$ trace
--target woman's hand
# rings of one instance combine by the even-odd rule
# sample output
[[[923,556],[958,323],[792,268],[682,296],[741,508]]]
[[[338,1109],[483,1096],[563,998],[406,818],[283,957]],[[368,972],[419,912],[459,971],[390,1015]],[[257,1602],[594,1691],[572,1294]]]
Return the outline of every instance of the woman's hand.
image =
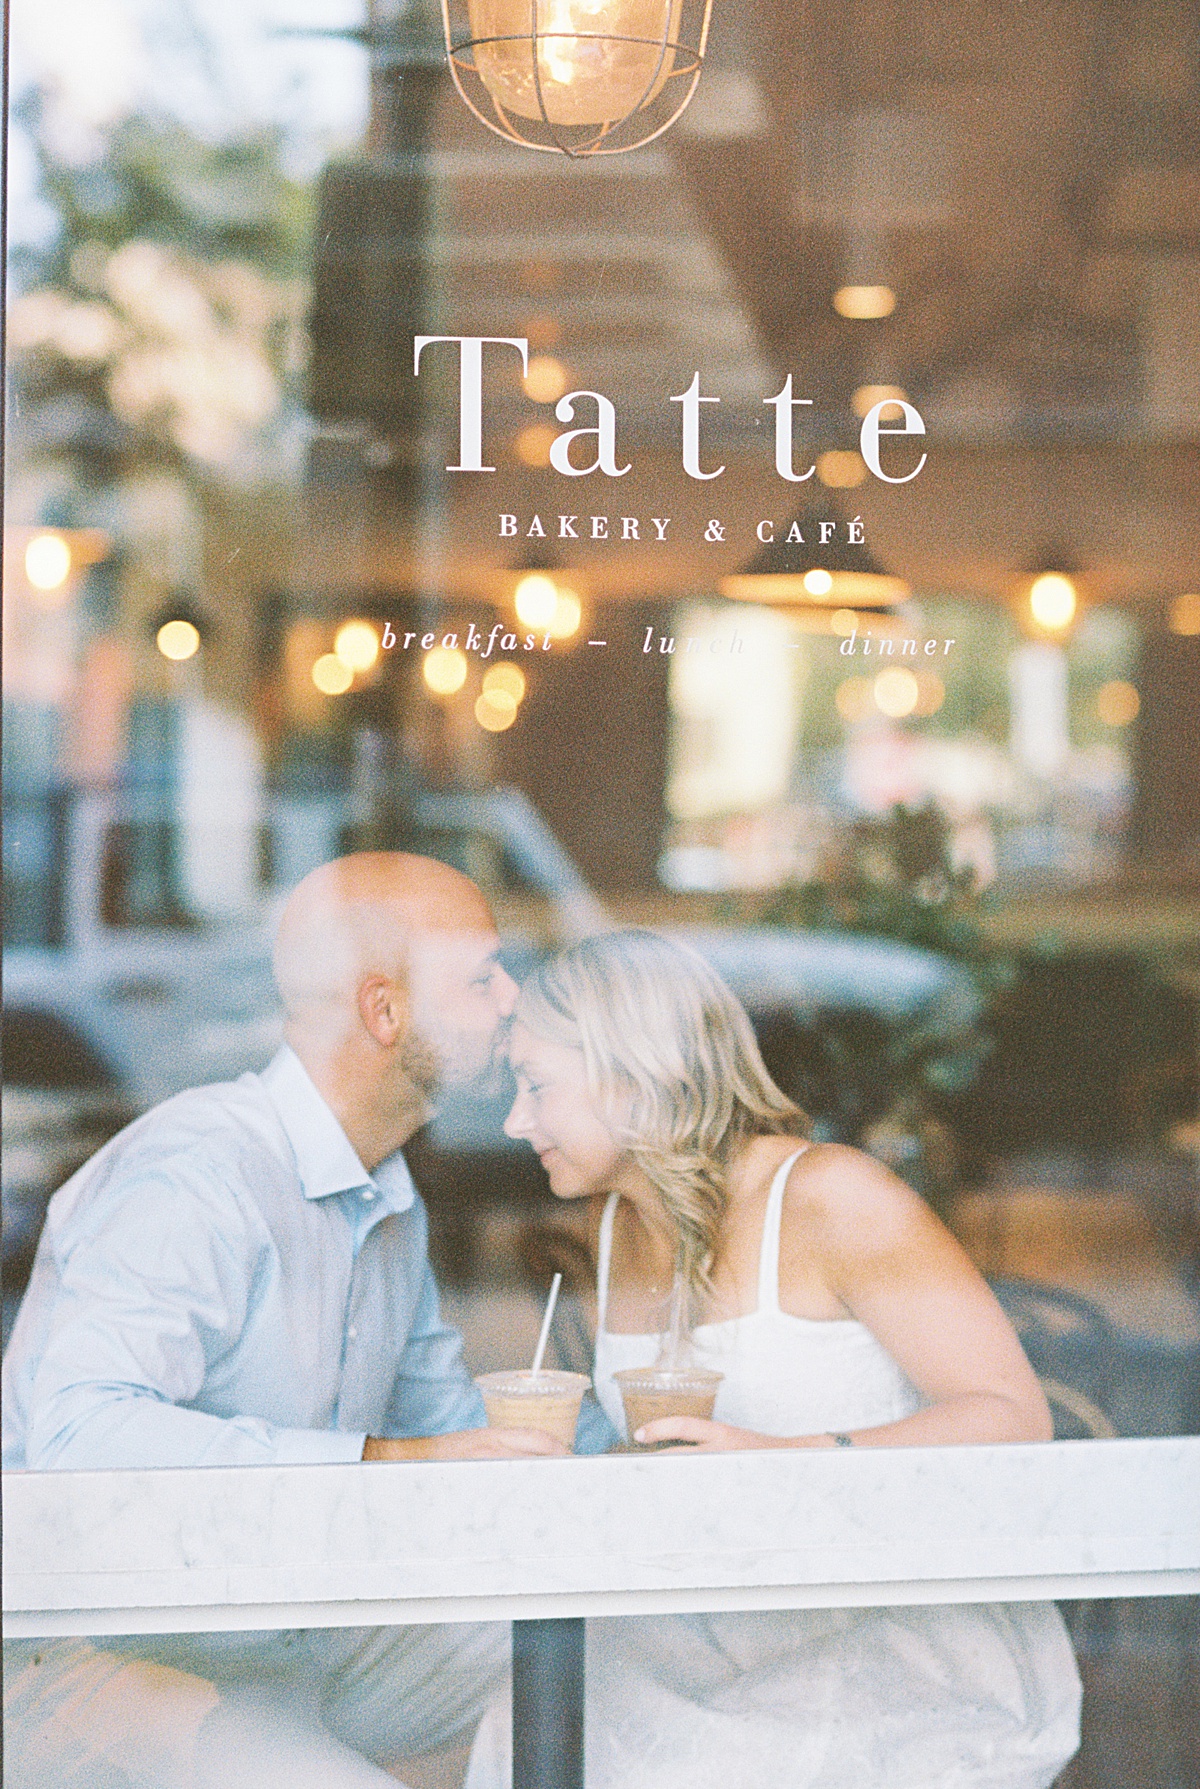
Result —
[[[672,1442],[689,1444],[668,1451],[719,1452],[833,1446],[832,1437],[819,1435],[794,1438],[774,1436],[709,1420],[691,1417],[667,1417],[654,1420],[638,1429],[633,1438],[636,1443],[652,1446]]]
[[[365,1461],[503,1459],[517,1459],[535,1457],[567,1457],[568,1451],[561,1442],[541,1431],[534,1429],[481,1428],[431,1437],[394,1439],[366,1437],[361,1458]]]

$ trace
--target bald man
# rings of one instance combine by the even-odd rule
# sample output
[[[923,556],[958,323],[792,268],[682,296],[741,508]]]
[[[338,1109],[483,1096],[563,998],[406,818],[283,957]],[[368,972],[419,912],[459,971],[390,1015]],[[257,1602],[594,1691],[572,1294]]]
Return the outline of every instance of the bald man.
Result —
[[[322,866],[293,891],[279,923],[274,966],[285,1013],[285,1044],[263,1074],[176,1095],[116,1136],[55,1195],[4,1365],[4,1464],[32,1470],[547,1456],[564,1450],[538,1432],[489,1432],[455,1332],[442,1323],[427,1254],[426,1218],[400,1149],[433,1112],[439,1089],[486,1078],[516,999],[486,901],[469,879],[439,862],[397,853],[362,853]],[[90,1716],[75,1686],[80,1671],[98,1676],[97,1705],[125,1696],[134,1749],[159,1736],[163,1782],[263,1785],[285,1780],[291,1789],[396,1783],[378,1767],[449,1742],[471,1725],[505,1667],[504,1631],[496,1627],[453,1626],[109,1641],[83,1666],[75,1643],[9,1653],[6,1679],[26,1714],[11,1733],[6,1774],[16,1789],[74,1780],[45,1737]],[[177,1757],[171,1717],[148,1719],[144,1672],[178,1718]],[[120,1753],[122,1722],[108,1715],[98,1725]],[[154,1785],[160,1776],[139,1766],[127,1780]]]

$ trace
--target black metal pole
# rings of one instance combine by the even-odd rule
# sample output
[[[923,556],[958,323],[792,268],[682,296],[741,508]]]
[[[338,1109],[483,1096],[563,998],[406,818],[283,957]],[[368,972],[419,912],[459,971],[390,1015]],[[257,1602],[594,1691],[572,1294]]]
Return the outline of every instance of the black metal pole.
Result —
[[[583,1753],[585,1669],[585,1623],[582,1617],[513,1621],[513,1789],[584,1789]]]

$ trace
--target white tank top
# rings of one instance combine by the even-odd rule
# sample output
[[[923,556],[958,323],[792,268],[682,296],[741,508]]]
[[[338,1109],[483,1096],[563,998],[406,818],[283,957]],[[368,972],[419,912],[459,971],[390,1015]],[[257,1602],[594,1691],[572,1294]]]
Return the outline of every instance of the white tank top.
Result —
[[[896,1421],[921,1407],[921,1396],[870,1330],[856,1320],[808,1319],[785,1313],[779,1306],[780,1231],[788,1172],[804,1151],[800,1148],[779,1166],[768,1195],[760,1253],[757,1309],[741,1317],[697,1326],[692,1333],[696,1362],[724,1374],[714,1409],[715,1420],[773,1435],[796,1435],[856,1429]],[[662,1339],[658,1334],[612,1333],[605,1326],[614,1218],[620,1194],[613,1193],[607,1201],[601,1220],[597,1268],[598,1314],[594,1377],[598,1399],[620,1434],[626,1434],[621,1399],[613,1374],[623,1368],[648,1366],[656,1360]]]

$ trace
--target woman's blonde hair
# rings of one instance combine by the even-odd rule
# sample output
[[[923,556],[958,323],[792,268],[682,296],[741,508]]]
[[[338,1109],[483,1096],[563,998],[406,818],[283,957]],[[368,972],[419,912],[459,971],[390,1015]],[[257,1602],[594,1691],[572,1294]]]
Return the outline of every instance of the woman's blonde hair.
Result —
[[[732,1160],[746,1141],[760,1134],[809,1134],[806,1115],[775,1086],[764,1064],[747,1015],[722,978],[694,949],[647,930],[625,930],[587,939],[542,964],[523,985],[515,1019],[543,1038],[582,1051],[588,1087],[619,1142],[654,1186],[678,1238],[678,1267],[690,1291],[708,1287],[727,1203],[727,1176]]]

